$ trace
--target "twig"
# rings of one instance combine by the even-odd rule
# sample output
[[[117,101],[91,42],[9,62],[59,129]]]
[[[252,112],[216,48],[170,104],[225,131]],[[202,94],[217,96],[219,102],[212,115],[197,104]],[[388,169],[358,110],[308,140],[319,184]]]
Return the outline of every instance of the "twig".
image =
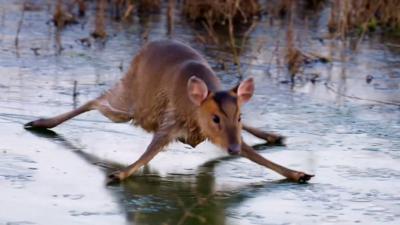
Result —
[[[228,17],[229,31],[230,48],[231,47],[234,63],[237,67],[237,68],[239,79],[242,79],[243,75],[241,70],[240,59],[240,58],[238,54],[236,45],[235,40],[234,33],[233,20],[232,16],[230,16]]]
[[[123,20],[125,21],[129,20],[127,19],[130,18],[133,13],[135,8],[134,8],[135,6],[131,1],[126,8],[126,9],[123,16]]]
[[[355,50],[357,50],[357,48],[360,44],[361,42],[364,38],[366,32],[368,28],[364,27],[363,26],[362,32],[357,40],[355,47]],[[368,23],[375,15],[374,11],[375,12],[378,11],[379,7],[380,7],[382,2],[380,0],[376,5],[376,9],[372,11],[372,12],[369,16],[366,21],[368,21],[365,23]]]
[[[400,45],[399,44],[389,43],[384,44],[390,47],[400,48]]]
[[[174,29],[174,16],[175,0],[169,0],[168,4],[167,15],[167,22],[168,20],[167,27],[167,34],[170,36],[172,36]]]
[[[202,24],[204,28],[205,28],[207,32],[209,37],[211,37],[212,40],[214,44],[218,45],[219,43],[219,41],[217,35],[216,36],[215,31],[212,27],[212,24],[211,26],[209,22],[205,23],[203,20]]]
[[[73,97],[76,97],[79,93],[77,91],[77,81],[75,80],[73,84]]]
[[[383,104],[396,106],[400,106],[400,103],[392,102],[383,101],[379,100],[370,99],[362,98],[355,96],[348,95],[335,90],[334,88],[328,85],[328,83],[327,83],[324,85],[328,88],[327,89],[339,95],[340,96],[353,99],[366,101],[378,103]]]
[[[253,20],[251,26],[247,29],[242,38],[242,42],[240,48],[240,50],[242,50],[247,42],[249,38],[250,33],[254,30],[258,23],[258,22]]]
[[[104,21],[106,6],[107,8],[107,2],[104,0],[100,0],[98,3],[96,11],[95,26],[95,30],[91,33],[92,37],[101,39],[105,39],[107,37],[107,33],[105,30],[105,21]]]
[[[23,5],[22,7],[22,11],[20,19],[18,23],[16,36],[15,38],[15,42],[16,54],[18,58],[19,56],[19,34],[21,30],[22,25],[24,18],[25,7]]]
[[[73,100],[73,102],[74,110],[77,106],[77,97],[79,94],[79,92],[77,90],[77,83],[79,83],[75,80],[74,79],[73,88],[73,96],[72,94]]]

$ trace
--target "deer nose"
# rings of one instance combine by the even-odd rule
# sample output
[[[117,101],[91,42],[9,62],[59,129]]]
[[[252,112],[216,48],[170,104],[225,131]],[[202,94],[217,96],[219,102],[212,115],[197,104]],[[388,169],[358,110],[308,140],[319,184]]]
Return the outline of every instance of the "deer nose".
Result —
[[[236,155],[240,153],[241,146],[239,145],[241,144],[231,144],[228,148],[228,153],[231,155]]]

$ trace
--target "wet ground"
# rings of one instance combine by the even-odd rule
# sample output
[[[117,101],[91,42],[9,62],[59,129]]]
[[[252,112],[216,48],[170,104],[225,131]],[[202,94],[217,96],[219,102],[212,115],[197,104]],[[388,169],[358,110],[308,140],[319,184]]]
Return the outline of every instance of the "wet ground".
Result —
[[[94,22],[90,19],[82,19],[81,24],[68,27],[58,34],[53,26],[45,23],[51,18],[46,5],[36,11],[25,11],[17,49],[15,43],[17,25],[21,18],[20,1],[0,1],[0,224],[265,224],[400,224],[400,89],[400,55],[399,40],[369,37],[358,46],[357,52],[346,50],[347,64],[335,59],[331,64],[317,63],[306,67],[302,78],[294,85],[290,84],[278,60],[277,44],[284,48],[283,38],[284,30],[280,25],[271,26],[266,22],[255,29],[242,54],[244,76],[252,75],[256,81],[256,94],[244,111],[244,121],[257,127],[278,132],[287,137],[287,146],[274,147],[261,145],[262,141],[245,134],[245,139],[256,146],[263,156],[292,168],[306,171],[317,175],[309,183],[300,185],[284,181],[280,176],[245,159],[230,157],[209,143],[204,143],[194,149],[179,143],[170,146],[134,177],[120,185],[106,186],[104,182],[110,166],[115,164],[126,165],[138,158],[150,141],[151,135],[127,124],[113,124],[96,112],[87,113],[48,132],[31,132],[23,129],[23,124],[38,117],[52,116],[71,109],[97,96],[112,85],[127,69],[131,58],[144,42],[142,33],[147,33],[150,39],[168,38],[165,14],[153,15],[147,18],[135,18],[133,25],[108,21],[107,30],[110,36],[105,44],[90,39],[92,46],[83,46],[77,39],[88,38]],[[236,67],[232,65],[230,53],[212,45],[202,45],[195,36],[203,31],[193,29],[193,25],[178,19],[172,36],[189,43],[204,54],[227,86],[237,83]],[[302,34],[304,50],[339,57],[340,44],[324,39],[323,15],[313,31]],[[227,69],[221,69],[220,58],[226,59]],[[75,80],[78,94],[73,97]],[[260,40],[265,38],[266,42],[259,48]],[[316,76],[316,82],[310,81],[309,76]]]

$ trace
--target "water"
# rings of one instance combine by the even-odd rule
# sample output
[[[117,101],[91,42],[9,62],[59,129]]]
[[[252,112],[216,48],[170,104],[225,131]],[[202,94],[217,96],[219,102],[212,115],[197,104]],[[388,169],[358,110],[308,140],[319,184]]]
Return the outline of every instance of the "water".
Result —
[[[298,78],[296,85],[287,84],[286,72],[276,60],[276,40],[284,34],[284,28],[261,23],[252,34],[242,54],[243,70],[246,76],[251,75],[256,79],[256,94],[244,110],[243,120],[257,127],[278,132],[287,137],[287,146],[274,147],[257,145],[261,154],[278,163],[317,175],[307,184],[295,184],[285,181],[278,175],[243,158],[230,157],[209,143],[203,143],[195,149],[176,143],[171,145],[142,170],[122,185],[105,186],[106,174],[137,159],[150,141],[152,135],[126,124],[113,124],[96,112],[90,112],[58,127],[51,132],[28,132],[21,125],[40,116],[51,116],[71,109],[97,96],[112,85],[126,71],[132,57],[144,42],[142,33],[149,33],[149,39],[168,38],[164,9],[160,15],[152,15],[147,18],[136,18],[133,24],[108,21],[107,30],[110,36],[105,45],[93,40],[91,47],[82,46],[77,39],[88,37],[93,28],[92,19],[83,19],[80,25],[67,27],[59,35],[63,49],[60,54],[57,50],[57,32],[53,26],[45,23],[50,19],[47,5],[36,11],[26,11],[19,37],[18,54],[14,44],[17,24],[21,15],[20,1],[0,1],[0,202],[0,224],[229,224],[398,224],[400,220],[400,142],[399,77],[400,49],[387,45],[396,41],[370,37],[359,46],[357,52],[347,52],[348,62],[335,61],[331,64],[313,64],[305,67],[303,79]],[[194,25],[177,19],[173,36],[192,45],[207,57],[227,87],[237,83],[236,69],[229,51],[210,45],[201,45],[196,38],[200,31],[193,29]],[[314,30],[307,33],[311,38],[303,46],[305,50],[329,54],[332,43],[328,40],[321,44]],[[252,144],[262,144],[259,140],[245,133],[245,139]],[[317,82],[313,83],[306,79],[312,73],[319,73]],[[258,39],[266,37],[265,45],[258,51]],[[227,68],[224,72],[218,63],[222,59],[226,60]],[[78,81],[76,98],[72,98],[74,81]],[[365,79],[369,74],[374,77],[368,84]],[[36,56],[31,48],[40,48]],[[316,26],[319,35],[323,26]],[[390,105],[377,102],[395,103]],[[323,15],[318,23],[323,23]]]

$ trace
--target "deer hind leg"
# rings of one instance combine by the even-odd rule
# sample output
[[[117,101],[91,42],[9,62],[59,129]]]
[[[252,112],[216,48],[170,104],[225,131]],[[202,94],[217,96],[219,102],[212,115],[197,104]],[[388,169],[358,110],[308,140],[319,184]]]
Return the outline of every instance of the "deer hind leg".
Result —
[[[127,122],[133,119],[132,113],[129,113],[127,110],[118,108],[117,109],[118,105],[115,106],[111,105],[107,98],[103,98],[101,97],[96,101],[95,108],[99,111],[106,117],[112,121],[116,123],[120,123]]]
[[[121,122],[127,122],[131,120],[132,116],[128,113],[124,111],[119,110],[111,106],[106,100],[100,98],[95,100],[90,101],[83,105],[73,110],[59,115],[54,117],[48,118],[42,118],[30,122],[25,124],[24,127],[26,129],[42,129],[40,128],[46,129],[55,127],[60,124],[72,118],[88,111],[94,110],[96,109],[101,112],[101,113],[112,121],[120,123]]]
[[[269,132],[262,131],[262,130],[245,125],[243,125],[243,130],[244,130],[253,135],[261,139],[266,140],[269,144],[280,145],[284,145],[285,137],[278,134],[273,133]]]
[[[95,107],[96,101],[94,100],[95,101],[90,101],[83,105],[73,110],[59,115],[54,117],[48,118],[43,118],[26,123],[24,126],[25,129],[50,128],[52,128],[74,117],[83,113],[94,109]]]
[[[303,172],[292,170],[280,165],[273,162],[265,158],[258,153],[251,147],[246,144],[247,143],[242,142],[241,155],[258,164],[266,167],[272,170],[293,181],[301,183],[307,182],[309,180],[314,176]]]

